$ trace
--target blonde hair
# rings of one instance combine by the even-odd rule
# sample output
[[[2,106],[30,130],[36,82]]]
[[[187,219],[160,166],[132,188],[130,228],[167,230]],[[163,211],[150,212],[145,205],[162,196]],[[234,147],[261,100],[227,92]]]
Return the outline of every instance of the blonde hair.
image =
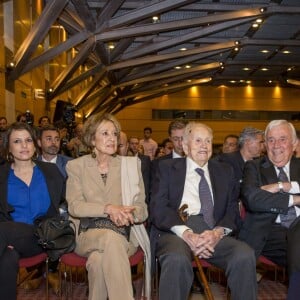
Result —
[[[117,132],[118,140],[120,135],[121,128],[120,124],[114,116],[108,113],[104,113],[106,114],[98,114],[94,115],[87,120],[84,124],[83,131],[83,141],[86,146],[92,149],[93,147],[93,142],[95,138],[96,131],[99,125],[104,121],[109,121],[113,123]]]

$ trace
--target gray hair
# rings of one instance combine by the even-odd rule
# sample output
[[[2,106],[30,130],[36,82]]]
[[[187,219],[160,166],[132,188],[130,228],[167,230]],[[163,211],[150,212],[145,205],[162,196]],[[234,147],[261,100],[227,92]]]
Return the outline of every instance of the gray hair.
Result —
[[[297,134],[295,128],[292,123],[291,123],[286,120],[274,120],[270,122],[269,122],[266,128],[265,133],[265,138],[266,138],[269,131],[275,127],[282,125],[285,125],[289,127],[292,135],[293,144],[294,143],[297,141]]]
[[[264,131],[256,128],[250,127],[245,127],[240,134],[238,142],[239,143],[239,147],[242,148],[245,143],[245,141],[251,139],[255,139],[257,135],[263,135],[264,133]]]

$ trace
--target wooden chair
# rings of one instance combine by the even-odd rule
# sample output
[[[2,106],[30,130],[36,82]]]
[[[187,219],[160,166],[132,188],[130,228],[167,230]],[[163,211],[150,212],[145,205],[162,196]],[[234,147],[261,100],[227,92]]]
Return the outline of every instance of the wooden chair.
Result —
[[[19,268],[28,268],[36,266],[42,263],[45,263],[46,275],[46,299],[48,300],[49,298],[49,294],[48,275],[48,258],[47,254],[43,252],[34,256],[23,258],[19,259]],[[18,286],[20,286],[24,281],[29,280],[35,275],[36,271],[37,270],[35,270],[31,272],[21,280],[18,281]]]

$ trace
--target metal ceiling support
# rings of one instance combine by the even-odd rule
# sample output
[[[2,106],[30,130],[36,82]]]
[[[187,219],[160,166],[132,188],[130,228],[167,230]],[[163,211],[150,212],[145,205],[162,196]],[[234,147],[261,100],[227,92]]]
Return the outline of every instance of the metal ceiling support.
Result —
[[[71,0],[75,8],[77,13],[81,18],[84,23],[85,28],[89,31],[93,32],[95,30],[96,24],[95,20],[89,9],[88,5],[86,1],[78,0]]]
[[[155,0],[150,2],[148,5],[144,5],[140,8],[134,9],[128,13],[116,18],[111,19],[108,23],[108,27],[111,28],[128,25],[153,16],[156,14],[159,14],[188,4],[197,1],[193,0],[171,0],[157,1]]]
[[[212,63],[191,68],[182,70],[170,71],[162,73],[155,75],[146,76],[142,78],[123,83],[117,85],[117,87],[121,87],[129,85],[133,85],[150,81],[160,80],[164,78],[168,78],[177,76],[183,74],[189,74],[195,72],[197,72],[210,69],[218,68],[220,67],[220,63],[218,62],[214,62]]]
[[[51,100],[52,99],[60,93],[60,90],[63,86],[69,79],[80,65],[85,61],[89,54],[89,50],[94,46],[94,40],[93,38],[89,38],[84,44],[78,53],[70,64],[66,66],[66,67],[60,74],[56,79],[51,86],[52,90],[52,92],[48,95],[48,99]]]
[[[39,43],[41,43],[43,39],[47,34],[50,28],[55,21],[58,17],[68,2],[68,0],[54,0],[49,2],[48,2],[46,6],[37,20],[34,24],[28,35],[22,43],[14,57],[14,62],[15,66],[10,75],[10,79],[15,79],[19,77],[22,71],[26,64],[26,62],[30,61],[31,56],[37,47]]]
[[[161,50],[168,48],[196,39],[200,38],[200,37],[230,28],[236,26],[249,22],[256,17],[250,17],[252,18],[247,18],[239,20],[229,21],[205,27],[183,35],[168,39],[168,40],[153,44],[150,46],[144,47],[140,49],[133,51],[122,56],[122,59],[128,59],[143,56],[150,53],[154,53]]]
[[[100,72],[95,75],[93,79],[89,84],[78,96],[75,100],[74,102],[75,106],[79,106],[84,99],[90,94],[99,83],[100,80],[102,79],[106,72],[105,69],[102,69]]]
[[[87,39],[88,39],[90,34],[89,35],[87,31],[81,31],[74,35],[70,37],[70,38],[54,47],[49,49],[39,56],[34,58],[29,62],[26,64],[20,75],[22,75],[27,72],[49,61],[55,57],[59,55],[77,45]]]
[[[180,59],[170,61],[172,62],[162,64],[154,67],[145,69],[135,72],[135,73],[128,76],[122,80],[120,80],[121,83],[129,81],[136,79],[141,78],[148,75],[160,73],[167,70],[171,70],[178,66],[184,66],[195,61],[200,61],[204,63],[206,63],[207,62],[203,59],[205,58],[219,54],[225,54],[224,49],[220,49],[222,50],[219,50],[193,55],[182,58]],[[227,51],[225,48],[225,52],[230,50],[230,47]]]
[[[195,54],[203,53],[222,49],[226,49],[231,48],[236,46],[235,41],[230,41],[222,43],[210,45],[201,47],[198,47],[190,50],[182,51],[178,51],[174,53],[157,55],[149,55],[144,57],[128,60],[113,63],[109,66],[106,68],[110,71],[114,70],[118,70],[122,68],[133,67],[135,67],[139,65],[143,65],[153,63],[184,57]]]
[[[90,77],[95,75],[96,73],[101,72],[101,69],[103,69],[103,65],[101,64],[99,64],[82,73],[76,77],[70,80],[60,88],[60,93],[62,93],[70,89],[76,85]]]
[[[156,23],[156,24],[137,25],[129,27],[129,26],[104,32],[97,34],[97,30],[95,33],[95,37],[97,41],[108,41],[119,40],[120,38],[133,37],[149,34],[154,34],[173,30],[177,30],[196,27],[219,22],[256,16],[263,16],[263,14],[258,7],[252,9],[248,9],[220,14],[215,15],[211,15],[204,17],[165,22]]]

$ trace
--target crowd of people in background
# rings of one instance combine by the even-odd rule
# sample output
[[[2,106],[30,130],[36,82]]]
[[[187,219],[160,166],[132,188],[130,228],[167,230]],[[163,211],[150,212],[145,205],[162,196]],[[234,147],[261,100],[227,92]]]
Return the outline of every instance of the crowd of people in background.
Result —
[[[279,264],[287,267],[290,280],[287,300],[299,299],[300,266],[297,257],[300,246],[297,237],[299,233],[300,173],[300,132],[295,130],[293,125],[284,120],[271,121],[264,130],[246,126],[238,135],[232,134],[225,136],[223,144],[214,147],[212,129],[203,123],[177,119],[170,121],[165,139],[160,142],[154,140],[151,126],[146,126],[140,136],[129,136],[121,130],[119,122],[110,114],[98,114],[83,122],[67,124],[62,120],[52,123],[48,116],[41,116],[35,127],[34,115],[28,111],[17,116],[16,121],[9,126],[6,117],[0,117],[0,164],[3,168],[0,197],[0,228],[5,234],[0,233],[0,280],[7,283],[0,291],[9,300],[15,300],[16,286],[14,279],[18,271],[16,264],[19,257],[32,255],[40,252],[40,248],[35,245],[26,248],[27,243],[35,243],[32,235],[35,218],[66,213],[72,217],[80,234],[77,239],[76,253],[88,257],[89,299],[133,299],[133,295],[128,258],[140,246],[147,254],[150,235],[152,258],[156,257],[160,264],[160,300],[185,300],[195,286],[193,270],[190,263],[191,253],[207,260],[225,271],[233,300],[242,299],[254,300],[257,296],[256,258],[262,254]],[[182,205],[187,205],[188,222],[184,223],[177,213]],[[22,245],[17,240],[18,236],[11,232],[11,228],[16,228],[27,236]],[[15,265],[7,277],[3,271],[8,262]],[[34,203],[32,211],[28,212],[28,207],[21,205],[22,201]],[[22,194],[24,186],[32,192],[29,198]],[[55,177],[57,189],[49,179],[51,172]],[[285,218],[293,211],[289,225],[285,225]],[[240,215],[241,205],[246,212],[243,220]],[[41,206],[37,205],[38,195],[43,199]],[[47,167],[48,163],[56,164],[57,168]],[[21,144],[26,144],[26,151],[22,150]],[[206,204],[203,195],[210,200]]]

